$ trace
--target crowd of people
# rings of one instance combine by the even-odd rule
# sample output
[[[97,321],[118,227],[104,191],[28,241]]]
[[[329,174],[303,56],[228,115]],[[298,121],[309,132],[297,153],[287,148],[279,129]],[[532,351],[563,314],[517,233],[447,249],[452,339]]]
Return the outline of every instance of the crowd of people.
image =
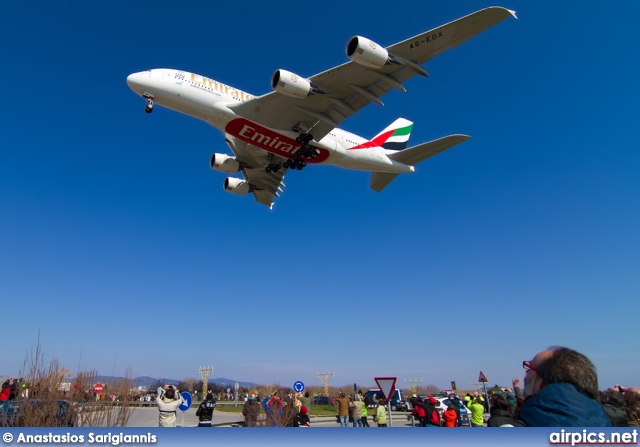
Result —
[[[633,387],[626,388],[619,385],[599,392],[597,372],[594,364],[584,355],[567,347],[552,347],[535,355],[532,360],[523,362],[523,367],[526,371],[524,379],[524,390],[520,386],[520,378],[512,379],[512,389],[491,390],[487,401],[481,393],[468,394],[462,399],[454,393],[450,394],[446,410],[439,412],[434,396],[412,397],[412,416],[419,421],[419,427],[461,427],[461,409],[466,407],[471,414],[470,426],[475,427],[617,427],[638,426],[640,418],[640,389]],[[347,397],[341,390],[336,398],[338,409],[337,419],[341,427],[368,427],[369,412],[373,413],[373,422],[379,427],[387,427],[389,417],[383,400],[370,401],[361,391]],[[255,412],[261,406],[247,401],[243,413],[248,426],[255,426]],[[271,413],[282,414],[283,403],[279,402]],[[307,406],[299,404],[299,414],[304,407],[304,415],[308,417]],[[270,398],[269,408],[274,402]],[[485,418],[488,409],[489,417]]]
[[[484,416],[486,409],[490,408],[489,417],[485,424],[489,427],[551,427],[556,426],[571,427],[619,427],[638,426],[640,417],[640,390],[636,388],[625,388],[618,385],[600,392],[598,388],[598,379],[595,365],[584,355],[567,347],[554,347],[538,353],[531,361],[523,361],[525,371],[524,390],[520,388],[520,378],[512,380],[513,389],[492,390],[487,403],[480,393],[464,396],[464,404],[471,412],[471,427],[481,427],[485,425]],[[420,421],[420,426],[436,426],[453,427],[460,426],[460,398],[452,393],[449,397],[450,404],[439,420],[436,416],[438,412],[434,409],[435,399],[431,398],[414,400],[414,414]]]
[[[598,387],[598,379],[595,366],[586,356],[572,349],[564,347],[554,347],[538,353],[531,361],[523,361],[523,367],[526,371],[523,391],[520,387],[520,379],[516,378],[512,380],[513,389],[494,390],[490,393],[488,403],[480,393],[464,396],[464,404],[471,412],[471,427],[481,427],[485,425],[484,417],[486,409],[490,408],[489,417],[485,424],[489,427],[551,427],[556,426],[571,427],[619,427],[638,426],[640,417],[640,389],[617,386],[599,392]],[[420,426],[436,426],[453,427],[460,426],[460,400],[457,395],[451,393],[449,407],[442,415],[441,420],[437,421],[433,407],[435,399],[428,397],[431,402],[415,401],[414,412],[420,421]],[[429,414],[434,417],[429,420]]]
[[[4,401],[13,400],[17,398],[17,397],[28,398],[29,393],[29,389],[26,382],[24,378],[17,379],[13,378],[8,378],[3,383],[0,392],[0,401]]]
[[[309,427],[311,423],[308,410],[310,408],[311,400],[309,393],[292,395],[287,395],[283,398],[280,397],[278,391],[273,392],[261,402],[259,394],[255,390],[246,398],[242,413],[244,420],[245,426],[249,427],[264,426],[278,427],[282,426],[287,427]],[[261,408],[265,408],[263,414]]]
[[[512,389],[491,390],[487,399],[479,393],[468,394],[462,399],[454,393],[448,395],[447,408],[443,411],[438,409],[438,403],[433,396],[415,396],[411,397],[412,415],[421,427],[458,427],[462,426],[461,409],[467,408],[471,415],[470,426],[475,427],[555,427],[623,427],[640,425],[640,389],[633,387],[616,386],[599,392],[597,372],[594,364],[584,355],[567,347],[552,347],[535,355],[532,360],[522,362],[525,371],[524,388],[520,388],[520,378],[512,379]],[[309,393],[286,394],[281,398],[276,390],[263,400],[255,390],[245,398],[242,413],[246,427],[273,426],[308,427],[312,424],[308,413],[312,403]],[[337,406],[337,421],[341,427],[370,427],[369,418],[379,427],[387,427],[389,418],[384,400],[357,392],[347,397],[341,390],[335,399]],[[155,399],[159,412],[159,425],[163,427],[175,426],[177,410],[182,400],[176,386],[167,385]],[[3,383],[0,393],[0,401],[29,397],[29,388],[25,380],[9,378]],[[217,397],[210,390],[196,411],[200,427],[210,427]]]

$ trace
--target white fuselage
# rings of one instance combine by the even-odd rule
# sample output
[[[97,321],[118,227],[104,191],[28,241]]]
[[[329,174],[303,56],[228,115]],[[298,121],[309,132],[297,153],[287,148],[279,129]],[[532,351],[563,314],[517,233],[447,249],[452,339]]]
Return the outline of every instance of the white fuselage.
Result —
[[[300,146],[294,139],[300,134],[292,130],[269,129],[234,113],[227,105],[250,100],[254,96],[247,93],[208,78],[181,70],[165,69],[156,69],[128,75],[127,83],[134,92],[141,96],[152,96],[155,103],[182,113],[204,120],[226,134],[284,158],[294,157]],[[352,149],[368,142],[366,139],[340,129],[336,128],[319,141],[310,143],[319,149],[321,153],[314,163],[335,165],[350,169],[397,173],[406,172],[414,172],[414,168],[390,159],[385,149],[378,147]]]

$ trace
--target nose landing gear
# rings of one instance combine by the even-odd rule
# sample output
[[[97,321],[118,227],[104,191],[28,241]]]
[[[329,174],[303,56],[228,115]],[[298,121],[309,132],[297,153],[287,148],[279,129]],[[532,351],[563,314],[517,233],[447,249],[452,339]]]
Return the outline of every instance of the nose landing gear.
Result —
[[[143,96],[146,100],[145,112],[150,114],[153,110],[154,106],[154,96],[146,92],[144,92]]]

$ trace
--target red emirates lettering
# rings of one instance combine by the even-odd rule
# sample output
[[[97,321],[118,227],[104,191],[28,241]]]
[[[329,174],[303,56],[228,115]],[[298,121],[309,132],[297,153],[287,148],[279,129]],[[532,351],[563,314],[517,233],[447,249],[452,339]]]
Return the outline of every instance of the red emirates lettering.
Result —
[[[294,155],[301,146],[294,140],[244,119],[236,119],[227,124],[225,131],[241,140],[259,148],[287,157]]]
[[[286,158],[296,157],[297,152],[301,148],[301,144],[290,138],[243,118],[239,118],[231,121],[225,126],[225,132],[253,146],[276,154]],[[329,152],[320,148],[320,155],[313,160],[305,159],[309,163],[320,163],[329,157]]]

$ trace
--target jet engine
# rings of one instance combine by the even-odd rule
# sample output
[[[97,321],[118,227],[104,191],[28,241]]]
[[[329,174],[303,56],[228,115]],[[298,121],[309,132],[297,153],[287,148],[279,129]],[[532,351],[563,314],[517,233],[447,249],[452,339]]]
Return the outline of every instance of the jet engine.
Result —
[[[327,93],[324,90],[310,81],[299,76],[294,73],[282,69],[278,69],[273,73],[271,85],[274,90],[284,95],[296,98],[304,98],[310,95]]]
[[[381,68],[387,64],[390,60],[388,52],[384,47],[366,38],[359,36],[354,36],[349,41],[346,48],[347,56],[353,61],[359,64],[367,67],[376,69]]]
[[[388,64],[397,64],[406,66],[417,73],[426,77],[428,74],[424,68],[415,62],[411,60],[388,52],[385,48],[370,40],[361,36],[354,36],[349,40],[346,50],[348,56],[352,61],[369,68],[379,69]]]
[[[215,153],[211,156],[210,163],[211,168],[223,172],[230,173],[234,173],[238,171],[240,167],[239,163],[235,157],[231,157],[225,154]]]
[[[224,182],[224,190],[236,194],[242,195],[246,194],[250,192],[250,188],[248,183],[244,180],[237,178],[231,177],[227,177]]]

